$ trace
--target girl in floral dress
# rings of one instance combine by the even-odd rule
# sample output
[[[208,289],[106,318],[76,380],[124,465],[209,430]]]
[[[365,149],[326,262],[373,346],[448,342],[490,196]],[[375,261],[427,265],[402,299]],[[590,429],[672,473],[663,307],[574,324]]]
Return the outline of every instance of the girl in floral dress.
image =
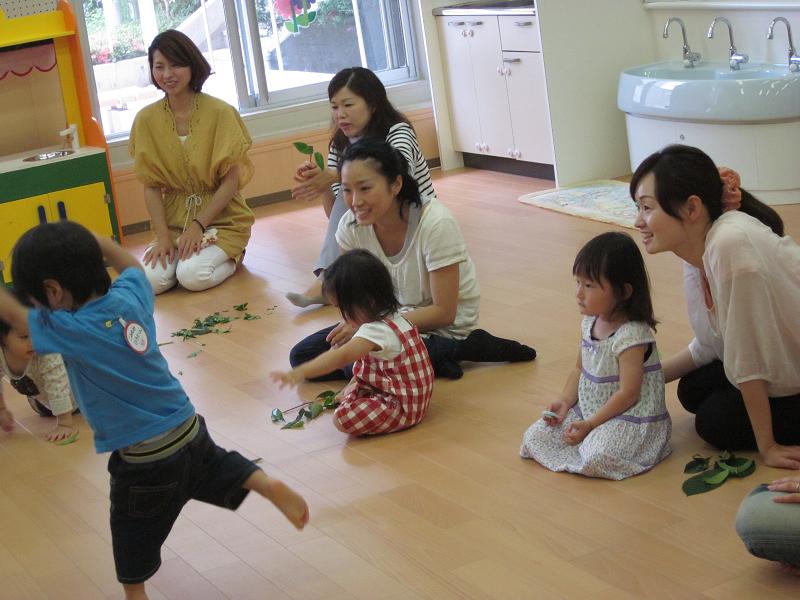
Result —
[[[523,458],[532,458],[552,471],[566,471],[590,476],[619,480],[647,471],[670,454],[671,421],[665,405],[664,378],[653,334],[656,323],[653,313],[647,274],[641,254],[629,235],[618,232],[607,232],[593,239],[583,247],[576,258],[573,269],[577,287],[576,297],[582,314],[581,345],[576,363],[559,398],[549,405],[543,416],[525,432],[520,452]]]

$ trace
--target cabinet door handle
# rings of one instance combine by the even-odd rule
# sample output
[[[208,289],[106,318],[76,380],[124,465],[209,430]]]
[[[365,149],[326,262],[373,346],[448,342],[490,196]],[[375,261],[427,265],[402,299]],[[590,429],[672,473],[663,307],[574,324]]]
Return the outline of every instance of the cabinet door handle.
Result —
[[[471,26],[479,26],[483,25],[483,21],[468,21],[467,24]]]
[[[41,205],[40,204],[37,208],[38,215],[39,221],[40,224],[44,224],[47,223],[47,218],[46,214],[45,207]]]
[[[505,63],[521,63],[523,59],[519,58],[504,58],[503,61]]]
[[[457,27],[463,26],[465,25],[465,21],[448,21],[447,24],[448,26]]]
[[[63,221],[68,219],[66,212],[66,208],[64,202],[62,201],[58,201],[57,204],[57,208],[59,216],[59,219]]]
[[[514,24],[515,26],[524,27],[532,26],[533,25],[533,21],[515,21]]]

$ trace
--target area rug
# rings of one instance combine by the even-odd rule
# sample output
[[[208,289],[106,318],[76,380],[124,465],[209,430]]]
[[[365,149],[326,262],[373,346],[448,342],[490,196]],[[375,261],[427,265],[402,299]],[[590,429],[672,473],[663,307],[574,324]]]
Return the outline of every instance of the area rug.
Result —
[[[524,203],[576,216],[608,223],[612,223],[633,229],[637,211],[635,203],[630,199],[628,183],[610,180],[596,180],[579,185],[523,195],[517,199]]]

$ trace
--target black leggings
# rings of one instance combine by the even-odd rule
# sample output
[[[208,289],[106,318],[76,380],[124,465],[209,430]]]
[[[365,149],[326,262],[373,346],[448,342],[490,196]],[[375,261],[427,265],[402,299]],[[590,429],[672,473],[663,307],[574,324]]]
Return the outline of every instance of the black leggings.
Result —
[[[312,334],[297,343],[290,351],[290,365],[294,367],[309,361],[330,349],[331,345],[326,339],[328,335],[336,326],[334,325]],[[457,340],[436,335],[432,335],[422,338],[425,344],[434,367],[443,361],[452,360],[459,341]],[[313,381],[328,381],[352,378],[352,364],[344,368],[319,377]]]
[[[535,350],[516,341],[497,337],[481,329],[475,329],[463,340],[449,338],[434,334],[424,335],[423,340],[428,351],[436,376],[457,379],[464,373],[458,363],[462,361],[487,362],[517,362],[534,360],[536,356]],[[293,347],[290,353],[290,364],[294,367],[311,360],[330,349],[330,344],[325,339],[335,326],[331,326],[308,336]],[[340,379],[348,379],[352,377],[352,364],[345,368],[315,379],[317,381],[324,381]]]
[[[686,410],[696,415],[695,426],[698,435],[708,443],[722,450],[757,450],[755,436],[740,391],[729,382],[720,361],[715,361],[693,371],[680,379],[677,394],[680,402]],[[770,398],[773,433],[776,442],[783,445],[800,445],[800,395]]]

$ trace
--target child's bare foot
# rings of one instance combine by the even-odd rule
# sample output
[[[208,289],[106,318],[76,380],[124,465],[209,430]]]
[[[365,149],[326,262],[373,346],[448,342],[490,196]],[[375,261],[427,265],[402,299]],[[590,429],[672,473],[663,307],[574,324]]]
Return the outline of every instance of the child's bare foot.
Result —
[[[283,482],[277,479],[267,477],[265,473],[259,469],[252,474],[244,484],[244,488],[256,491],[272,502],[297,529],[303,529],[309,520],[309,509],[304,499]]]
[[[125,591],[125,600],[148,600],[148,597],[145,591],[145,586],[143,582],[138,584],[122,584]]]
[[[8,409],[4,408],[0,410],[0,427],[3,431],[7,432],[11,432],[15,427],[15,423],[13,415]]]

